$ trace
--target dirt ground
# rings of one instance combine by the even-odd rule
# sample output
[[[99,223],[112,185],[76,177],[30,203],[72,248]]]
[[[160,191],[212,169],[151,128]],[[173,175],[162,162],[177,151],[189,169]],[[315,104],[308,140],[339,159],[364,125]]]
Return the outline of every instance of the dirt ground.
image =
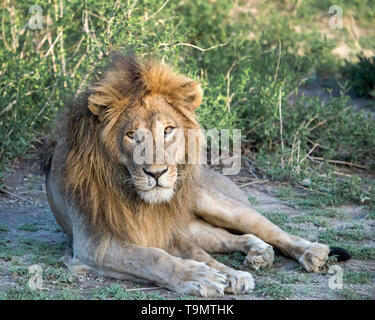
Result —
[[[177,294],[148,283],[139,284],[100,277],[92,274],[75,276],[69,273],[64,263],[71,254],[71,247],[67,238],[56,222],[47,202],[43,177],[39,175],[36,160],[32,158],[15,163],[5,180],[6,193],[0,193],[0,299],[187,299],[192,297]],[[257,284],[253,294],[241,296],[225,296],[224,299],[375,299],[375,215],[359,206],[349,205],[337,208],[317,209],[309,200],[310,194],[264,180],[255,179],[244,170],[239,176],[234,176],[233,180],[248,194],[250,202],[261,212],[284,229],[312,240],[318,240],[334,245],[340,244],[349,250],[353,258],[347,262],[339,263],[332,259],[318,274],[309,274],[299,267],[298,263],[284,256],[277,250],[274,265],[269,270],[251,271]],[[244,256],[238,252],[229,255],[215,254],[216,258],[226,264],[238,269],[247,270],[242,264]],[[35,270],[28,270],[34,264],[41,268],[42,289],[31,290],[30,285],[38,274]],[[343,280],[342,288],[331,289],[328,282],[334,276]],[[329,273],[329,266],[339,265],[339,272],[334,275]]]

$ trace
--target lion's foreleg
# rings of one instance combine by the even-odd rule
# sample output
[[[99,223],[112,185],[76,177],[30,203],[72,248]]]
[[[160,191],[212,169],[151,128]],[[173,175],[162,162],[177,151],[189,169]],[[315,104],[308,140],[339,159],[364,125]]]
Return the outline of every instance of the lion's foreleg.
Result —
[[[221,193],[201,188],[197,191],[196,204],[196,210],[197,214],[207,221],[222,228],[233,229],[246,234],[252,234],[278,248],[286,254],[298,260],[307,271],[315,271],[327,261],[329,250],[328,246],[316,243],[312,243],[299,237],[289,234],[271,222],[250,206],[241,202],[228,197]]]
[[[206,264],[210,267],[219,271],[225,274],[228,280],[228,284],[225,289],[225,292],[229,293],[238,294],[242,294],[247,293],[255,287],[253,278],[250,273],[233,269],[221,263],[209,255],[209,254],[193,241],[192,236],[189,231],[187,235],[181,234],[175,242],[173,247],[168,251],[173,255],[186,259],[192,259]]]
[[[209,296],[219,296],[224,295],[224,290],[229,284],[226,274],[210,267],[204,263],[195,261],[191,259],[183,259],[172,255],[161,249],[136,245],[122,241],[118,241],[113,239],[108,240],[104,250],[97,241],[89,237],[84,236],[84,232],[76,230],[73,245],[74,259],[86,265],[88,270],[94,271],[100,275],[122,279],[144,279],[163,287],[183,293],[208,297]],[[101,251],[100,258],[96,258],[99,249]]]

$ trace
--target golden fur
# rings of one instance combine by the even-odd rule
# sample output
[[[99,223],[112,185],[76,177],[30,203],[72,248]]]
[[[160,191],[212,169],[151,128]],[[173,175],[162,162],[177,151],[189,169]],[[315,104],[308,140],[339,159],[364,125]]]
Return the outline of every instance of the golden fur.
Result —
[[[330,250],[327,245],[312,242],[287,233],[264,217],[249,205],[247,196],[229,179],[212,170],[191,164],[167,163],[137,163],[132,155],[141,142],[136,136],[139,128],[152,131],[153,142],[163,142],[167,154],[175,144],[180,148],[172,151],[174,159],[182,159],[186,162],[189,149],[186,139],[189,129],[201,130],[194,116],[194,110],[201,104],[202,92],[198,84],[185,76],[179,75],[163,64],[152,62],[142,63],[132,56],[115,54],[111,64],[99,72],[88,89],[73,100],[58,120],[49,150],[45,152],[46,189],[49,202],[56,219],[73,242],[73,257],[70,270],[89,270],[105,276],[135,280],[146,279],[158,285],[183,293],[204,296],[221,296],[225,293],[242,294],[250,292],[254,287],[254,281],[250,273],[232,269],[218,262],[207,253],[240,251],[247,255],[244,263],[255,269],[271,266],[275,256],[271,244],[298,261],[306,270],[316,272],[327,261]],[[203,147],[198,134],[195,154]],[[244,234],[235,236],[224,229],[231,229]]]
[[[66,158],[62,162],[65,192],[71,196],[75,204],[90,222],[95,235],[102,240],[115,237],[129,241],[139,245],[152,247],[167,248],[182,225],[186,225],[192,214],[191,199],[194,188],[194,180],[199,171],[199,165],[179,165],[178,169],[180,178],[176,187],[175,194],[171,201],[167,203],[149,204],[142,201],[136,193],[132,184],[121,182],[129,179],[129,172],[118,160],[121,156],[117,141],[118,137],[117,126],[126,109],[149,96],[161,95],[177,112],[183,121],[185,129],[200,129],[192,111],[201,103],[202,92],[198,84],[187,77],[174,73],[167,65],[150,62],[142,63],[132,56],[115,54],[110,65],[100,71],[87,91],[74,100],[60,118],[54,136],[55,140],[66,148]]]

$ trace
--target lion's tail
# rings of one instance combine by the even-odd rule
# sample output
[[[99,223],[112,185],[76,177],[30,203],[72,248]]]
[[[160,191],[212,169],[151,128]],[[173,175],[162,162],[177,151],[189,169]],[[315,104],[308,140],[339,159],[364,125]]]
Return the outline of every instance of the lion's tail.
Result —
[[[339,261],[345,261],[350,259],[351,257],[350,253],[346,250],[342,248],[338,247],[330,247],[329,257],[330,256],[336,256],[338,262]]]

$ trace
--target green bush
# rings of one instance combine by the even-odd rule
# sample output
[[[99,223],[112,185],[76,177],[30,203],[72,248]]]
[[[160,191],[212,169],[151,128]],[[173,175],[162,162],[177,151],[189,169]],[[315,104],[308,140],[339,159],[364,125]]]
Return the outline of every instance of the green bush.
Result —
[[[306,155],[327,159],[355,162],[369,168],[374,166],[374,152],[375,130],[371,120],[351,109],[343,97],[324,103],[318,99],[297,99],[293,106],[288,103],[289,98],[301,84],[320,68],[334,61],[327,49],[332,47],[315,27],[305,28],[301,33],[296,27],[305,23],[310,24],[316,19],[317,11],[329,4],[325,1],[304,1],[294,15],[291,4],[285,8],[287,15],[279,14],[278,9],[284,8],[284,2],[280,1],[259,4],[257,14],[246,9],[247,1],[234,2],[223,0],[210,1],[198,0],[193,2],[183,1],[146,0],[118,2],[86,0],[62,1],[52,0],[48,2],[27,0],[16,2],[4,2],[2,15],[3,35],[0,50],[1,77],[0,102],[0,174],[5,171],[11,160],[28,152],[41,135],[48,131],[53,119],[72,95],[83,89],[90,79],[88,75],[103,63],[110,52],[130,48],[140,55],[154,55],[201,82],[205,98],[197,114],[205,128],[241,128],[244,141],[258,154],[256,164],[265,174],[274,178],[297,182],[307,177],[319,182],[319,175],[311,176],[311,170],[331,175],[332,167],[328,162],[318,167]],[[31,16],[27,11],[34,4],[42,6],[44,19],[42,29],[33,30],[24,27]],[[348,200],[359,201],[357,193]],[[283,123],[283,136],[279,129]],[[315,143],[319,145],[311,151]],[[342,6],[350,5],[343,1]]]
[[[358,56],[358,61],[354,63],[352,62],[347,62],[343,70],[343,73],[349,80],[353,90],[358,96],[363,97],[370,97],[375,98],[375,57],[366,57],[362,54]]]

